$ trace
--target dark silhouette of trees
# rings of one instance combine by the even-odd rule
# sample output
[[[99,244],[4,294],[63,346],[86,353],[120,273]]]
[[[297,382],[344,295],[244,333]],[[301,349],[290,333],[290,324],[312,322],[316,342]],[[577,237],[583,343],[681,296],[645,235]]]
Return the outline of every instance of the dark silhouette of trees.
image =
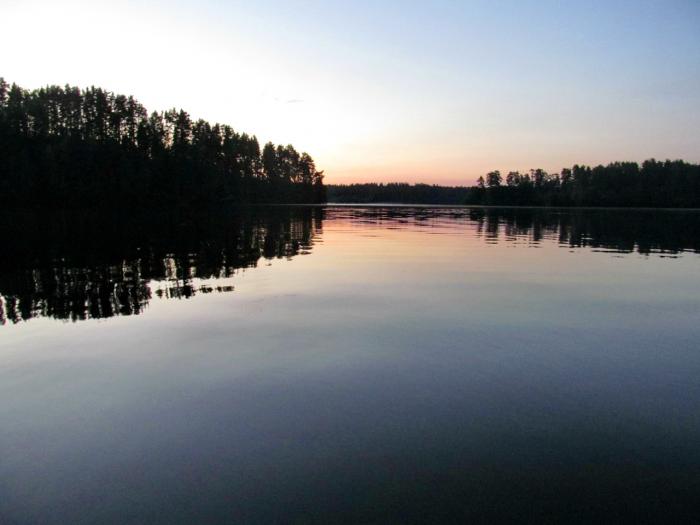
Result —
[[[386,184],[378,183],[365,183],[367,184],[326,185],[328,201],[338,203],[396,203],[419,204],[463,204],[469,196],[469,189],[465,187],[449,187],[423,184],[391,183]]]
[[[174,109],[150,113],[133,98],[92,87],[83,90],[70,86],[48,86],[30,92],[0,78],[0,203],[13,206],[33,206],[80,207],[110,204],[144,205],[181,203],[185,205],[223,200],[244,203],[316,203],[326,200],[322,172],[317,170],[312,158],[306,153],[298,153],[293,146],[266,145],[262,153],[256,137],[234,131],[231,127],[192,119],[186,111]]]
[[[506,177],[506,186],[501,186],[498,171],[487,174],[485,185],[481,183],[470,189],[465,204],[501,205],[643,207],[695,208],[700,206],[700,165],[677,160],[658,161],[652,158],[639,165],[634,162],[616,162],[603,166],[592,167],[576,165],[569,169],[563,169],[560,173],[550,174],[541,169],[533,169],[528,173],[510,172]]]
[[[486,185],[490,188],[496,188],[501,186],[502,178],[501,173],[497,170],[488,173],[486,179]]]
[[[312,158],[289,145],[259,144],[256,137],[234,131],[230,126],[192,119],[186,111],[175,109],[150,113],[134,98],[91,87],[83,90],[70,86],[47,86],[31,92],[0,78],[0,205],[17,207],[36,206],[65,207],[184,205],[222,201],[238,203],[321,203],[329,197],[332,202],[576,206],[700,207],[700,166],[679,160],[610,163],[593,167],[577,165],[554,174],[536,168],[526,173],[511,171],[504,178],[499,171],[489,172],[472,188],[399,183],[323,186],[323,172],[318,171]]]
[[[405,183],[332,185],[327,186],[328,201],[339,203],[375,203],[503,205],[514,206],[645,207],[694,208],[700,207],[700,165],[678,160],[658,161],[652,158],[639,165],[634,162],[616,162],[603,166],[590,167],[578,165],[563,169],[560,173],[550,174],[542,169],[533,169],[526,173],[511,171],[504,178],[498,170],[479,177],[474,187],[450,187],[420,184],[410,185]]]

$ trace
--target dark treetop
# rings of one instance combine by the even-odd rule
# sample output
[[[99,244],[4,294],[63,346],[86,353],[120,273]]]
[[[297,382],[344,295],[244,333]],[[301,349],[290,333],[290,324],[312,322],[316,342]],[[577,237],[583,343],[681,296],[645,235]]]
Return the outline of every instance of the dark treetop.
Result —
[[[0,77],[0,204],[17,206],[85,207],[108,204],[120,205],[188,204],[224,200],[243,203],[313,203],[325,201],[323,173],[316,169],[313,159],[306,153],[298,153],[293,146],[278,146],[268,143],[261,150],[256,137],[234,131],[230,126],[209,123],[201,119],[193,122],[186,111],[174,109],[150,113],[131,96],[118,95],[102,89],[50,86],[30,92],[14,84],[9,85]]]

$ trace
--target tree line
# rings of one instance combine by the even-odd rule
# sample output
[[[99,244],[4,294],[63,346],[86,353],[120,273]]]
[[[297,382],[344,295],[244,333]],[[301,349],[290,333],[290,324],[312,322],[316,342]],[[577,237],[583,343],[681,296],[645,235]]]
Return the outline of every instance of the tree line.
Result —
[[[454,187],[421,184],[393,183],[387,184],[375,183],[328,186],[328,201],[339,203],[376,203],[504,205],[523,206],[540,206],[641,207],[700,208],[700,165],[678,160],[659,161],[650,158],[640,165],[635,162],[617,162],[593,167],[578,165],[551,174],[541,169],[533,169],[528,172],[511,171],[505,177],[498,171],[493,171],[479,178],[477,185],[469,187],[460,186]]]
[[[493,171],[478,180],[477,186],[470,190],[467,202],[471,204],[506,205],[571,206],[649,207],[691,208],[700,206],[700,165],[678,160],[660,161],[651,158],[640,165],[635,162],[613,162],[606,166],[600,165],[593,167],[578,165],[564,169],[559,173],[550,174],[541,169],[533,169],[525,173],[511,171],[504,178],[499,171]]]
[[[327,185],[327,192],[328,201],[338,203],[365,203],[369,204],[390,203],[423,204],[449,204],[456,205],[463,204],[467,201],[470,191],[468,187],[453,187],[423,184],[393,183],[359,183],[361,184],[337,185]]]
[[[72,86],[49,86],[30,91],[0,79],[0,203],[7,205],[50,205],[70,207],[110,204],[124,205],[184,204],[225,200],[244,203],[313,203],[326,201],[322,175],[309,154],[297,152],[292,145],[275,145],[269,142],[261,148],[255,136],[237,132],[227,125],[192,119],[186,111],[174,109],[151,113],[134,98],[94,87],[82,89]]]

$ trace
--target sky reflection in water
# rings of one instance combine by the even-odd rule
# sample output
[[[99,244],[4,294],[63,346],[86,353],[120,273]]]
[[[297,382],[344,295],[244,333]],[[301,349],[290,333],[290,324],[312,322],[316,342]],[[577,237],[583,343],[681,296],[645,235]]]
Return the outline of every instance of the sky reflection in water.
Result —
[[[256,210],[240,215],[213,213],[187,217],[163,216],[139,228],[137,216],[109,222],[37,218],[2,221],[8,251],[0,262],[3,321],[0,332],[0,515],[8,523],[189,523],[194,521],[305,522],[435,522],[507,518],[574,521],[601,518],[690,518],[698,514],[695,498],[700,482],[700,386],[699,215],[693,212],[512,210],[341,207]]]

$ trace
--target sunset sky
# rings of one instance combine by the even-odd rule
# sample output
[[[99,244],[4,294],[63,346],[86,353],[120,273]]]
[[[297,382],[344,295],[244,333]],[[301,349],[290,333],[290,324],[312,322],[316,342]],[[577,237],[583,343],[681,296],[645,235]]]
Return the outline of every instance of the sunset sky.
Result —
[[[48,84],[94,85],[135,96],[151,110],[182,107],[195,117],[231,124],[240,131],[256,134],[262,143],[270,140],[308,151],[327,174],[326,182],[398,181],[469,184],[486,171],[540,167],[555,171],[578,162],[590,164],[655,157],[700,160],[700,1],[559,2],[355,1],[246,1],[91,2],[0,0],[0,31],[3,36],[0,75],[29,89]]]

